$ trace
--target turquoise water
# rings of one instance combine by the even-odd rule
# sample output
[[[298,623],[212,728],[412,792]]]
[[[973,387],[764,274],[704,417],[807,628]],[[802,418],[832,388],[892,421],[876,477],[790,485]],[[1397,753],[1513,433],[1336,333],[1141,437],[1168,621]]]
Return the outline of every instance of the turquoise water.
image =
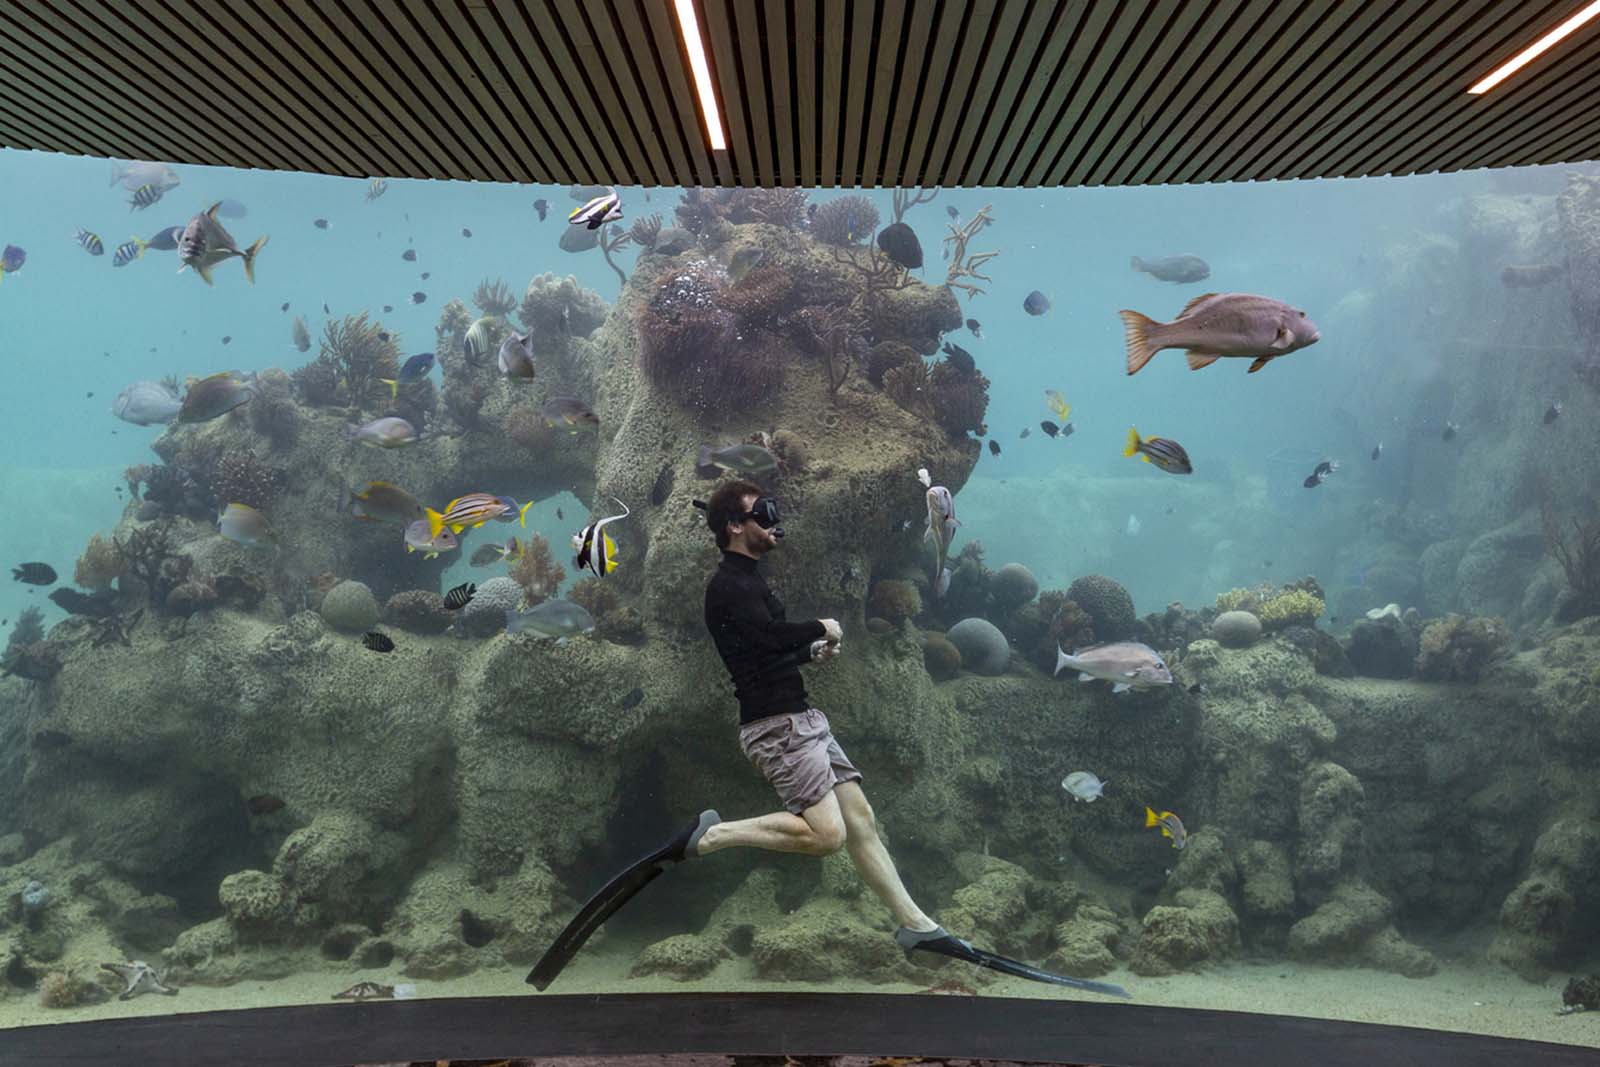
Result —
[[[910,893],[954,932],[1049,969],[1121,983],[1146,1002],[1334,1015],[1594,1043],[1592,1029],[1548,1030],[1567,978],[1593,969],[1600,882],[1600,633],[1540,514],[1595,527],[1594,384],[1574,368],[1589,338],[1572,305],[1600,272],[1600,231],[1557,211],[1558,192],[1600,218],[1600,186],[1563,168],[1394,179],[1142,189],[946,190],[906,214],[925,251],[912,293],[933,298],[949,216],[993,209],[970,251],[997,251],[981,293],[957,304],[982,330],[948,329],[989,381],[984,435],[952,437],[854,372],[835,399],[818,386],[818,360],[789,344],[783,390],[693,412],[639,370],[639,309],[682,278],[755,246],[804,282],[835,261],[808,229],[734,225],[675,258],[623,248],[625,286],[597,252],[565,253],[569,189],[395,180],[373,201],[366,181],[177,165],[181,183],[149,210],[131,212],[108,162],[5,151],[0,241],[27,249],[27,265],[0,281],[11,380],[2,395],[6,562],[47,562],[66,587],[90,537],[169,528],[196,574],[249,585],[190,615],[124,576],[113,596],[123,631],[68,617],[38,585],[0,583],[0,623],[42,606],[60,673],[0,685],[0,932],[13,948],[0,981],[0,1024],[301,999],[254,983],[294,976],[316,1001],[365,976],[435,994],[526,991],[520,976],[595,886],[705,806],[742,819],[777,807],[734,743],[735,706],[700,620],[700,597],[716,560],[693,498],[695,446],[787,433],[804,449],[774,482],[791,534],[766,569],[796,619],[840,618],[846,637],[838,663],[807,667],[807,686],[858,767]],[[573,964],[580,988],[926,988],[939,978],[882,951],[893,928],[840,852],[825,861],[739,850],[656,887]],[[406,355],[438,350],[440,405],[411,449],[372,453],[345,440],[344,428],[388,412],[382,397],[323,407],[288,391],[298,436],[271,444],[250,407],[202,425],[131,426],[109,408],[134,380],[296,369],[316,356],[324,325],[365,311]],[[468,627],[437,611],[439,632],[410,631],[389,596],[504,575],[464,559],[487,540],[542,535],[572,596],[571,536],[618,496],[635,512],[615,527],[621,563],[597,632],[553,645]],[[1177,349],[1127,375],[1121,308],[1166,320],[1203,292],[1263,293],[1308,312],[1322,339],[1250,376],[1237,358],[1191,373]],[[571,277],[608,306],[591,336],[535,335],[537,383],[513,384],[461,354],[466,317],[436,334],[445,305],[498,278],[518,296],[544,271]],[[277,547],[245,552],[203,520],[129,502],[123,471],[157,461],[156,443],[195,469],[229,449],[281,467],[287,488],[268,512]],[[347,521],[339,492],[375,478],[405,484],[432,508],[474,489],[534,500],[526,528],[488,524],[438,566],[405,555],[391,529]],[[1100,638],[1139,639],[1166,659],[1176,684],[1121,695],[1048,672],[1067,589],[1094,574],[1132,599],[1114,627],[1079,593]],[[114,269],[116,245],[184,222],[220,199],[246,208],[223,222],[242,247],[266,235],[253,286],[227,261],[209,287],[164,250]],[[107,953],[149,960],[192,995],[41,1010],[46,991],[93,972]],[[954,493],[976,598],[939,602],[924,553],[922,466]],[[559,391],[593,404],[601,428],[514,435],[510,427]],[[383,617],[341,631],[320,596],[341,579],[370,584]],[[1122,455],[1129,428],[1182,443],[1195,473],[1178,477]],[[1205,282],[1162,283],[1128,264],[1186,252],[1208,261]],[[625,220],[674,215],[683,190],[619,188]],[[970,615],[993,629],[994,671],[962,640],[959,672],[940,649]],[[1212,639],[1219,609],[1252,608],[1267,632],[1233,646]],[[1181,814],[1190,837],[1181,853],[1145,823],[1145,808]],[[1073,803],[1060,780],[1091,769],[1108,784],[1098,802]],[[1563,274],[1545,287],[1507,287],[1502,269],[1544,263]],[[1045,436],[1050,388],[1072,405],[1070,438]],[[1001,603],[1007,563],[1032,572],[1024,605]],[[1312,611],[1274,618],[1287,582]],[[99,234],[106,254],[92,258],[72,238],[78,226]],[[393,636],[392,656],[361,645],[363,628]],[[290,342],[297,314],[310,326],[310,354]],[[51,891],[32,912],[21,895],[32,880]],[[1032,289],[1053,303],[1041,317],[1022,310]],[[883,582],[917,606],[893,616]],[[1321,486],[1303,484],[1321,460],[1338,466]],[[740,359],[774,358],[746,336]],[[652,503],[663,465],[676,486]],[[866,191],[888,223],[890,193]]]

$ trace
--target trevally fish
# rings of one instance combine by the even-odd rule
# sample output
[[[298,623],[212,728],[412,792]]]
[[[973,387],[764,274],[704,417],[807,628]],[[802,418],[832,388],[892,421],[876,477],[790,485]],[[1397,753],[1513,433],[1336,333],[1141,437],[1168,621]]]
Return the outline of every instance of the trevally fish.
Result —
[[[232,236],[218,220],[217,213],[221,205],[219,200],[207,210],[196,214],[185,226],[177,244],[177,248],[181,262],[179,273],[191,265],[208,285],[212,284],[211,270],[218,264],[232,257],[242,257],[247,281],[254,283],[253,269],[255,258],[268,239],[265,235],[258,238],[248,249],[241,251]]]

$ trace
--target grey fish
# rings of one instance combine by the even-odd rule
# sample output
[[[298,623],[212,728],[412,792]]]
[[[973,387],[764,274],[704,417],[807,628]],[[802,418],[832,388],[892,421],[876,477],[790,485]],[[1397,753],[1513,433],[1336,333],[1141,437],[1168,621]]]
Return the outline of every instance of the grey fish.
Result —
[[[224,538],[249,547],[261,547],[276,538],[268,525],[264,515],[258,510],[242,503],[230,502],[218,516],[219,531]]]
[[[1113,683],[1113,692],[1120,693],[1131,688],[1145,688],[1172,684],[1172,675],[1159,654],[1147,645],[1137,642],[1119,642],[1094,646],[1069,655],[1058,647],[1058,657],[1054,673],[1058,675],[1064,667],[1079,671],[1079,681],[1107,680]]]
[[[370,481],[364,489],[350,492],[351,501],[350,512],[353,517],[366,520],[411,523],[425,518],[425,510],[419,500],[398,486],[385,481]]]
[[[113,415],[127,422],[143,426],[170,422],[177,417],[182,406],[182,400],[162,383],[141,379],[131,384],[119,393],[110,411]]]
[[[929,472],[923,468],[918,470],[918,476],[926,488],[927,524],[924,539],[933,541],[936,550],[935,575],[933,586],[934,597],[942,597],[948,589],[952,574],[947,565],[949,546],[953,540],[956,528],[962,524],[956,519],[953,496],[947,487],[933,485]]]
[[[599,419],[595,412],[583,401],[575,397],[563,395],[548,398],[541,408],[541,415],[550,426],[562,421],[569,426],[574,426],[584,423],[598,425]]]
[[[360,443],[371,447],[389,449],[406,447],[418,441],[418,435],[411,422],[396,416],[389,416],[373,420],[360,427],[352,427],[351,436]]]
[[[595,628],[595,621],[588,611],[579,605],[565,599],[545,600],[534,608],[524,611],[506,610],[507,633],[515,634],[527,632],[546,637],[562,638],[590,632]]]
[[[204,422],[216,418],[253,399],[255,391],[254,383],[238,378],[232,371],[226,371],[192,382],[189,386],[182,402],[177,418],[180,423]]]
[[[1136,428],[1130,427],[1123,455],[1130,456],[1138,455],[1141,460],[1152,463],[1162,470],[1174,474],[1189,474],[1193,472],[1192,464],[1186,451],[1178,442],[1161,437],[1141,438]]]
[[[110,185],[114,186],[120,184],[130,192],[138,190],[141,186],[149,185],[166,192],[180,184],[181,179],[172,167],[165,163],[136,161],[115,163]]]
[[[424,551],[424,559],[432,559],[444,552],[458,550],[459,540],[454,532],[447,528],[441,529],[437,535],[430,535],[430,523],[426,518],[411,523],[406,527],[403,540],[408,553],[416,551]]]
[[[516,562],[523,554],[522,542],[513,536],[503,544],[494,543],[482,545],[475,549],[469,558],[469,565],[476,567],[488,566],[501,562]]]
[[[767,449],[755,444],[746,443],[718,448],[707,445],[701,445],[696,462],[697,473],[703,478],[715,478],[724,473],[759,479],[777,473],[777,458]]]
[[[1185,348],[1191,371],[1204,368],[1223,356],[1252,358],[1249,373],[1257,372],[1271,360],[1315,343],[1321,338],[1317,328],[1303,311],[1270,297],[1241,293],[1205,294],[1192,299],[1172,322],[1160,323],[1132,309],[1119,312],[1124,322],[1127,350],[1127,373],[1132,376],[1145,366],[1157,351],[1167,348]]]
[[[179,272],[192,266],[208,286],[212,284],[211,268],[230,258],[242,257],[247,281],[254,283],[253,271],[255,258],[268,239],[265,235],[258,238],[248,249],[241,251],[232,236],[218,220],[217,213],[221,205],[219,200],[206,211],[196,214],[187,224],[178,240],[177,250],[181,261]]]
[[[1102,792],[1106,783],[1091,772],[1077,771],[1069,774],[1063,778],[1061,785],[1077,802],[1092,802],[1102,796]]]
[[[531,343],[531,331],[521,334],[512,331],[501,343],[497,359],[497,364],[501,374],[508,378],[520,380],[532,380],[535,376],[535,366],[533,360],[533,347]]]
[[[183,226],[171,226],[158,231],[147,243],[148,247],[165,251],[175,250],[184,230]]]
[[[590,250],[599,244],[599,230],[576,226],[569,226],[564,229],[557,243],[561,250],[571,253],[578,253]]]
[[[1023,304],[1024,309],[1029,315],[1036,316],[1043,315],[1051,309],[1051,303],[1047,297],[1037,290],[1033,290],[1025,298]]]
[[[1146,273],[1160,280],[1175,283],[1191,283],[1203,280],[1211,275],[1209,265],[1200,257],[1189,253],[1147,260],[1137,256],[1132,257],[1131,265],[1134,270]]]

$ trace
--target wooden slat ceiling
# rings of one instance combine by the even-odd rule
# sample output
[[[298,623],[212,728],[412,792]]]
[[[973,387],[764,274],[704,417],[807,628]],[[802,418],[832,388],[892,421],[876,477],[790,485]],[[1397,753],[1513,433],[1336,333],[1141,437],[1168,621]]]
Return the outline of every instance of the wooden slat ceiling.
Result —
[[[1470,97],[1465,88],[1582,6],[1574,0],[695,0],[728,134],[725,153],[708,148],[671,0],[5,0],[0,8],[0,145],[78,154],[369,176],[628,185],[1104,185],[1380,175],[1600,159],[1600,19],[1589,24],[1488,96]]]

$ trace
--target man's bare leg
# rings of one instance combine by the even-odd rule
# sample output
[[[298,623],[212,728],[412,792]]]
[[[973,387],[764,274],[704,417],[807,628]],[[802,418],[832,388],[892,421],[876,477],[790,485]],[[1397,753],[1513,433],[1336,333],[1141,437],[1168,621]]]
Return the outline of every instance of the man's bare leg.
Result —
[[[859,784],[852,781],[837,784],[831,795],[837,797],[842,817],[847,828],[846,847],[853,862],[863,880],[889,909],[898,924],[915,931],[931,931],[938,925],[921,910],[910,897],[886,848],[877,834],[875,816]]]
[[[784,811],[747,819],[721,822],[707,828],[696,846],[696,854],[700,856],[731,847],[753,847],[773,851],[824,856],[837,851],[845,840],[845,825],[835,793],[831,791],[821,801],[806,810],[802,816]]]

